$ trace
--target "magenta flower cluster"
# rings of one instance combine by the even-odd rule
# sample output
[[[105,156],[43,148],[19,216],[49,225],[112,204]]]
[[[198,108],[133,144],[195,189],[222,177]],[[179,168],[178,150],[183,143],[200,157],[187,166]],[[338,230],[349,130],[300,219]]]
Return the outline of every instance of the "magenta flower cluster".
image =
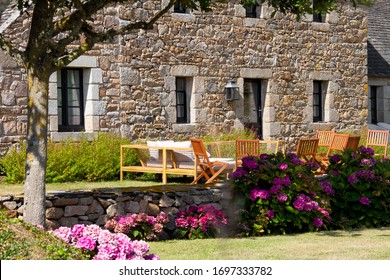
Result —
[[[200,206],[190,205],[187,210],[178,212],[176,215],[175,223],[180,232],[183,237],[187,237],[191,239],[197,238],[214,237],[216,233],[220,230],[222,226],[227,224],[227,220],[225,216],[222,211],[218,210],[212,205],[206,205]]]
[[[122,233],[112,233],[109,231],[101,228],[97,225],[89,225],[77,224],[71,228],[67,227],[62,227],[50,232],[67,243],[90,253],[93,260],[157,260],[160,258],[153,254],[148,254],[150,247],[148,243],[144,241],[139,241],[137,240],[133,241],[126,235]]]
[[[133,214],[129,214],[121,216],[117,216],[110,220],[106,222],[104,228],[113,232],[118,233],[122,233],[127,235],[133,239],[152,240],[156,239],[158,234],[162,232],[164,224],[168,223],[169,221],[167,214],[161,211],[156,217],[147,215],[146,213]]]
[[[244,157],[242,166],[230,175],[234,188],[244,195],[248,200],[245,211],[241,211],[239,227],[243,236],[268,234],[278,232],[282,233],[307,230],[316,230],[324,227],[330,222],[329,203],[330,198],[336,194],[329,182],[316,179],[313,172],[319,168],[318,164],[302,161],[295,153],[279,154],[263,154],[258,157]]]
[[[321,213],[324,217],[328,217],[330,216],[328,211],[324,209],[319,206],[318,202],[312,200],[309,196],[303,194],[299,194],[293,204],[294,208],[299,211],[306,211],[308,212],[313,211],[317,211]],[[319,217],[315,217],[312,224],[316,227],[319,228],[323,225],[323,219]]]

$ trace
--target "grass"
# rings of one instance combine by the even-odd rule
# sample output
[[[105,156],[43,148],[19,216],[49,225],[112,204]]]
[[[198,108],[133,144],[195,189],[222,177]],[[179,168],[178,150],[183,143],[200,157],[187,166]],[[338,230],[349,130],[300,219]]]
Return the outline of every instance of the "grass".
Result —
[[[173,240],[157,242],[150,242],[151,247],[150,252],[159,256],[163,260],[300,260],[390,260],[390,227],[381,229],[369,229],[349,231],[332,231],[291,235],[268,236],[252,238],[230,238],[191,240]],[[86,257],[74,250],[59,240],[50,236],[45,232],[18,221],[5,219],[1,213],[0,222],[0,259],[82,259]],[[47,191],[83,190],[105,188],[162,185],[161,181],[137,181],[125,180],[126,181],[96,182],[82,182],[47,184]],[[0,183],[0,195],[13,194],[19,194],[23,192],[23,184],[15,185]]]
[[[46,184],[46,192],[55,191],[60,191],[83,190],[87,190],[103,188],[110,188],[133,187],[144,187],[151,186],[162,185],[161,181],[150,181],[130,180],[118,181],[90,182],[76,182],[54,183]],[[0,181],[0,196],[11,195],[18,195],[23,193],[24,189],[23,184],[10,184],[4,183]],[[181,182],[175,182],[174,184],[178,184]]]
[[[150,242],[151,246],[151,251],[157,255],[163,260],[386,260],[390,259],[390,228],[384,229],[369,229],[354,231],[334,231],[288,235],[268,236],[252,238],[238,238],[195,240],[173,240],[161,242]]]
[[[69,259],[67,260],[89,259],[86,255],[82,254],[80,250],[66,244],[61,240],[43,230],[25,223],[17,219],[8,219],[4,210],[0,211],[0,260],[61,260]]]
[[[390,260],[390,227],[382,229],[368,229],[352,231],[334,231],[288,235],[268,236],[252,238],[229,238],[211,239],[155,241],[150,243],[150,252],[157,255],[163,260]],[[89,258],[77,249],[70,246],[44,231],[15,219],[8,219],[2,209],[0,213],[0,260],[40,260],[71,259],[75,260]]]

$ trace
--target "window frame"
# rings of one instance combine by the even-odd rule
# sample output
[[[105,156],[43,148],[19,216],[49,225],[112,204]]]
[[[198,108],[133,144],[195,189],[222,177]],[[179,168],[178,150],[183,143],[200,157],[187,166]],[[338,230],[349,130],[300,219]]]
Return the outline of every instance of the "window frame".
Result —
[[[323,89],[323,83],[322,81],[314,80],[313,83],[313,100],[312,104],[313,108],[313,122],[321,122],[324,120],[323,115],[324,110],[323,105],[323,94],[324,96]],[[316,92],[316,83],[318,86],[318,92]],[[316,107],[318,110],[318,114],[316,114]],[[316,102],[318,99],[318,104],[316,104]],[[317,99],[316,97],[317,95]]]
[[[371,119],[370,117],[371,124],[377,124],[378,122],[378,105],[377,101],[378,91],[378,86],[370,86],[370,103]]]
[[[245,17],[248,18],[257,18],[258,16],[257,10],[258,4],[248,4],[243,6],[245,9]]]
[[[326,13],[324,12],[315,13],[313,12],[313,22],[322,23],[324,23],[326,20]],[[313,11],[314,11],[315,8],[317,3],[316,4],[316,0],[313,0]]]
[[[188,111],[187,92],[187,81],[186,77],[176,77],[175,83],[176,87],[176,123],[180,124],[189,123],[187,111]],[[179,112],[180,112],[179,108],[182,108],[183,116],[179,116]],[[182,88],[179,89],[179,82],[182,81]],[[183,100],[180,103],[179,100]],[[180,94],[181,96],[178,95]]]
[[[59,119],[58,130],[60,132],[79,132],[84,130],[85,121],[84,120],[84,114],[85,110],[84,105],[84,100],[83,77],[83,68],[66,68],[59,70],[61,78],[61,85],[57,80],[57,95],[61,94],[62,105],[61,107],[57,99],[58,105],[57,103],[58,113],[58,119],[60,110],[62,115],[61,122]],[[80,112],[80,121],[78,125],[73,125],[69,124],[68,119],[68,111],[69,107],[74,107],[68,105],[68,98],[67,93],[69,89],[77,89],[79,93],[79,105],[74,108],[79,108]],[[67,82],[68,75],[68,71],[78,71],[79,83],[77,87],[70,87]]]
[[[181,0],[176,0],[176,1],[173,8],[174,13],[178,13],[185,14],[187,13],[187,8],[185,4],[183,4]]]

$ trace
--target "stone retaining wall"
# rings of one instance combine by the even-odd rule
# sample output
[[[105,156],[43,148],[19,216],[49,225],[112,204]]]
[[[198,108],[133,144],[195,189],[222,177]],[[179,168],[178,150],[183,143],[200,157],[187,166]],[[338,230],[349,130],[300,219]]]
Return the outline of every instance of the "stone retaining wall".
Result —
[[[212,205],[225,213],[228,209],[225,203],[230,196],[228,187],[192,187],[183,186],[179,187],[169,186],[158,186],[150,189],[142,188],[132,188],[110,189],[87,191],[55,192],[47,194],[46,205],[47,227],[49,230],[64,226],[70,227],[76,224],[96,224],[102,226],[112,217],[129,213],[146,213],[154,217],[162,211],[168,214],[170,221],[168,228],[173,231],[175,227],[172,219],[174,214],[181,210],[185,209],[190,205]],[[9,216],[22,218],[23,212],[23,196],[0,196],[0,209],[7,209]]]

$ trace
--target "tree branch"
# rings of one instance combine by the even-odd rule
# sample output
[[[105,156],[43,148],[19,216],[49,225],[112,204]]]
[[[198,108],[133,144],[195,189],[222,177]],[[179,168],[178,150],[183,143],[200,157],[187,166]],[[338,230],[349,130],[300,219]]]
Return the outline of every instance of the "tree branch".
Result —
[[[82,31],[86,36],[85,42],[81,44],[78,48],[72,51],[68,54],[58,59],[58,60],[55,64],[57,68],[60,68],[66,66],[76,58],[88,51],[92,49],[95,44],[99,42],[106,42],[112,40],[115,36],[127,33],[132,30],[141,29],[147,30],[152,29],[154,24],[166,13],[169,11],[174,4],[176,0],[170,0],[167,6],[154,15],[150,20],[146,22],[142,21],[128,24],[118,29],[111,29],[101,33],[93,32],[88,24],[83,24]]]

